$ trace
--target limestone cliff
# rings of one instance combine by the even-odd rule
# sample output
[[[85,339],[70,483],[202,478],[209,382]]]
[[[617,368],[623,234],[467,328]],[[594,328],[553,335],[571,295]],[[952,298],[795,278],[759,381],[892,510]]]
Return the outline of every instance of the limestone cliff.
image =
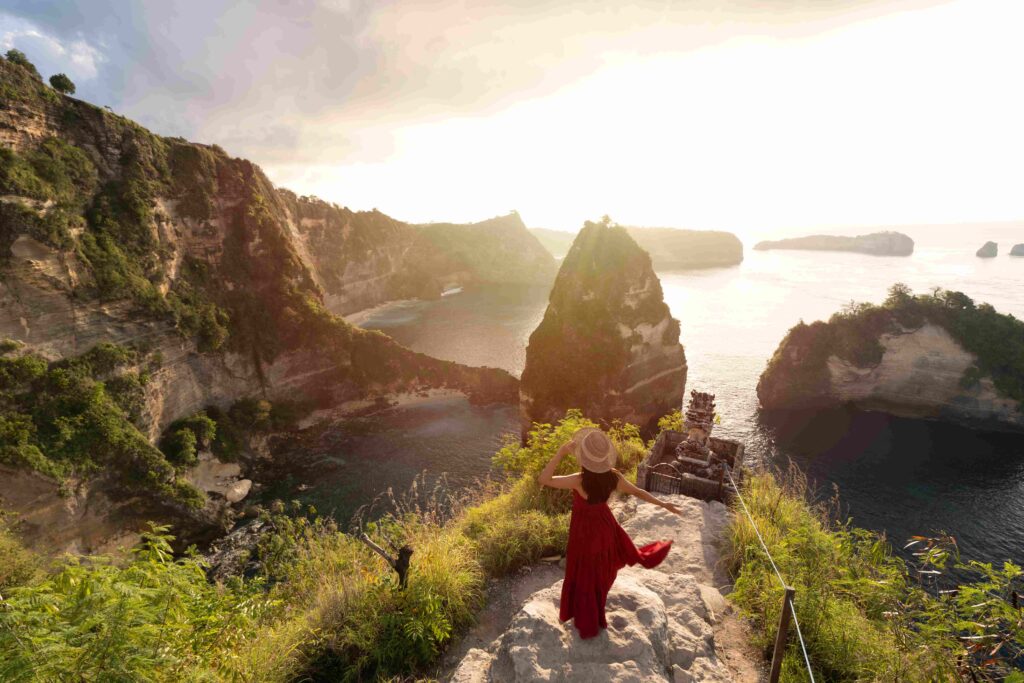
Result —
[[[670,228],[631,228],[626,230],[640,246],[650,254],[654,268],[658,271],[683,270],[731,266],[741,263],[743,259],[743,246],[740,240],[732,233],[721,231],[687,230]]]
[[[858,310],[835,316],[829,321],[794,326],[780,345],[758,383],[757,394],[765,409],[810,409],[844,405],[907,417],[952,421],[976,428],[1016,431],[1024,430],[1023,391],[1019,353],[1024,343],[1024,324],[983,305],[978,306],[956,291],[888,301],[885,306],[863,306]]]
[[[650,428],[659,417],[681,406],[687,371],[685,353],[679,341],[680,323],[671,317],[649,255],[643,251],[622,227],[605,222],[585,224],[575,240],[558,273],[543,320],[530,337],[520,389],[520,408],[525,427],[532,421],[554,422],[569,408],[580,408],[591,419],[607,421],[618,419]]]
[[[542,283],[553,279],[556,269],[555,261],[529,232],[516,213],[471,224],[443,224],[409,225],[376,211],[356,212],[315,199],[281,192],[287,198],[295,221],[299,242],[308,256],[314,275],[323,289],[325,305],[333,314],[344,315],[394,299],[437,297],[447,288],[485,283]]]
[[[152,444],[170,422],[211,405],[224,408],[246,395],[305,402],[316,407],[334,407],[402,391],[441,386],[459,390],[480,401],[515,401],[517,382],[502,370],[464,367],[409,351],[382,334],[355,329],[325,310],[333,276],[354,283],[360,272],[319,267],[308,235],[318,214],[331,214],[339,227],[339,250],[356,255],[376,238],[372,231],[345,230],[344,217],[358,223],[353,213],[275,189],[257,166],[217,148],[155,135],[123,117],[53,91],[16,64],[0,59],[0,304],[0,337],[25,344],[20,353],[56,361],[80,357],[102,341],[136,348],[157,361],[148,373],[136,422],[119,426],[128,434],[137,429]],[[380,214],[363,217],[381,235],[401,230]],[[0,387],[29,397],[38,389],[30,378],[15,388]],[[0,410],[18,412],[18,401],[3,400]]]
[[[899,232],[887,231],[853,237],[820,235],[771,241],[762,241],[753,248],[760,251],[782,249],[824,251],[846,251],[879,256],[910,256],[914,249],[914,241],[908,236]]]

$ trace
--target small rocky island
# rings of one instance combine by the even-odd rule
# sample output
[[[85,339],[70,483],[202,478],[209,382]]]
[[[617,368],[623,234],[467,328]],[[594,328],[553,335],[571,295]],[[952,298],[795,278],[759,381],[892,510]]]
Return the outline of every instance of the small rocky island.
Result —
[[[982,258],[995,258],[998,254],[998,244],[992,241],[988,241],[976,252],[976,256]]]
[[[961,292],[946,291],[914,296],[904,285],[895,285],[883,305],[860,304],[835,315],[827,322],[801,323],[791,329],[774,354],[759,381],[757,391],[762,408],[771,410],[828,408],[844,405],[901,416],[949,421],[985,430],[1024,431],[1024,322],[997,312],[988,304],[977,304]]]
[[[681,405],[687,374],[685,352],[679,341],[680,323],[672,318],[649,255],[637,245],[626,229],[605,219],[600,222],[587,222],[576,238],[559,271],[542,322],[530,337],[520,391],[520,412],[525,426],[533,422],[554,422],[570,408],[580,408],[590,419],[608,421],[618,419],[651,428],[659,417]]]
[[[839,251],[852,252],[880,256],[910,256],[914,250],[914,241],[908,236],[902,233],[891,231],[886,231],[853,237],[826,235],[814,235],[805,237],[759,242],[754,248],[759,251],[778,250]]]
[[[1010,253],[1011,256],[1024,256],[1024,243],[1020,243],[1022,244],[1017,244],[1012,247]]]

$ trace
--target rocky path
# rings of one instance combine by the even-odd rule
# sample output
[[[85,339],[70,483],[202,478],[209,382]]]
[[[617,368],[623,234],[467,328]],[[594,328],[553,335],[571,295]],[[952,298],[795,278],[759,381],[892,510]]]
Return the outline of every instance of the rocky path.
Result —
[[[760,655],[750,646],[746,628],[722,593],[728,591],[728,577],[720,565],[720,548],[728,521],[729,509],[718,503],[706,503],[682,496],[667,496],[684,510],[680,519],[653,505],[630,501],[617,507],[617,516],[638,545],[660,539],[674,539],[673,548],[666,561],[656,569],[628,568],[621,571],[607,601],[608,629],[592,640],[581,640],[572,625],[558,622],[558,605],[563,571],[556,566],[542,566],[491,587],[489,604],[478,624],[451,653],[448,669],[452,683],[495,683],[529,681],[645,681],[757,683],[761,680]]]

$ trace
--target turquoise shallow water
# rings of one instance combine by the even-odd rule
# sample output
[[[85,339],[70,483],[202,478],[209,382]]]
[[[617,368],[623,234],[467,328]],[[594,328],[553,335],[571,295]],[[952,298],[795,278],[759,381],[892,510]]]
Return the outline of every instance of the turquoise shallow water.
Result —
[[[1024,242],[1024,226],[905,229],[917,242],[915,255],[906,259],[823,252],[755,252],[748,243],[744,263],[732,268],[659,274],[669,307],[680,321],[690,369],[687,387],[714,391],[722,421],[717,433],[746,441],[750,457],[767,462],[797,461],[827,493],[837,484],[845,506],[858,524],[889,533],[894,540],[939,529],[955,534],[968,555],[981,559],[1024,558],[1024,437],[977,433],[951,426],[841,411],[819,416],[808,425],[766,423],[759,419],[754,388],[764,365],[788,329],[799,320],[825,319],[849,301],[880,301],[894,282],[901,281],[922,292],[937,286],[960,290],[1005,312],[1024,318],[1024,259],[1006,256],[1012,243]],[[342,513],[370,499],[388,485],[403,491],[421,471],[433,482],[445,471],[453,487],[471,486],[474,479],[485,474],[502,432],[517,430],[516,412],[509,408],[477,408],[455,398],[443,402],[393,410],[343,427],[324,438],[321,463],[277,488]],[[500,366],[518,375],[523,367],[527,339],[543,315],[548,291],[537,287],[491,287],[426,302],[399,302],[377,310],[360,322],[364,327],[381,330],[412,349],[466,364]],[[999,242],[1004,255],[986,261],[973,253],[988,238]],[[313,487],[296,493],[299,482]]]

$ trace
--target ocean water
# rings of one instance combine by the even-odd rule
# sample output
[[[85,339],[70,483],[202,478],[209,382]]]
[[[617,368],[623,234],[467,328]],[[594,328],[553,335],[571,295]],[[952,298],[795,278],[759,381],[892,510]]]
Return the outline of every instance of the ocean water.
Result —
[[[715,392],[722,421],[715,434],[745,441],[751,460],[784,465],[792,460],[805,470],[826,497],[836,485],[845,510],[858,525],[885,532],[897,544],[910,535],[946,531],[956,536],[966,556],[982,560],[1024,559],[1024,436],[977,433],[953,426],[841,410],[818,416],[806,423],[774,424],[759,417],[755,387],[765,364],[789,328],[798,322],[825,319],[850,301],[882,301],[893,282],[904,282],[919,292],[938,287],[958,290],[1019,318],[1024,317],[1024,258],[1008,257],[1010,245],[1024,241],[1024,226],[926,227],[902,229],[916,240],[915,254],[905,258],[825,252],[755,251],[745,243],[745,261],[737,267],[698,271],[659,273],[667,302],[680,323],[689,366],[688,387]],[[312,488],[295,495],[346,512],[389,485],[400,491],[424,471],[429,484],[447,471],[450,486],[465,486],[486,473],[502,432],[517,430],[517,414],[512,408],[479,408],[453,399],[389,411],[340,426],[335,436],[327,438],[323,452],[347,464],[325,470],[313,468],[303,478]],[[517,375],[522,371],[528,337],[543,316],[548,291],[537,287],[490,287],[426,302],[396,302],[359,317],[361,326],[381,330],[413,349],[466,364],[502,367]],[[999,242],[1002,254],[995,259],[978,259],[973,252],[988,239]]]

